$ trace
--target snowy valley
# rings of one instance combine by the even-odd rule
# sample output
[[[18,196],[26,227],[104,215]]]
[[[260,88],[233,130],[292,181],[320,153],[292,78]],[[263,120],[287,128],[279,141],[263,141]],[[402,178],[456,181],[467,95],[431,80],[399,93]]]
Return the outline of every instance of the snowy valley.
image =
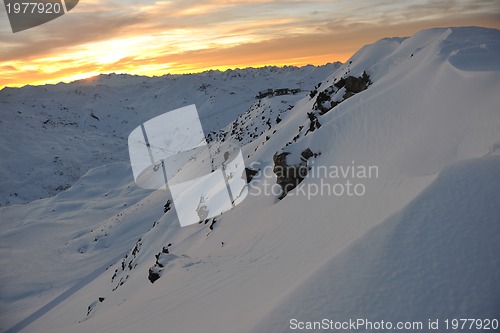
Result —
[[[291,321],[317,322],[327,318],[340,322],[362,318],[375,322],[423,322],[425,332],[428,320],[460,318],[500,319],[500,242],[500,83],[500,30],[474,27],[427,29],[407,38],[386,38],[362,48],[344,64],[334,63],[323,66],[247,69],[149,78],[110,74],[72,83],[0,90],[0,177],[2,184],[0,195],[0,332],[292,332]],[[234,143],[240,147],[247,167],[254,171],[245,200],[220,216],[181,228],[169,191],[142,189],[135,184],[128,156],[127,135],[143,122],[164,112],[195,103],[207,138],[215,156]],[[276,171],[276,165],[307,170],[299,177]],[[299,178],[300,184],[282,194],[281,186]],[[365,326],[354,331],[370,331]]]

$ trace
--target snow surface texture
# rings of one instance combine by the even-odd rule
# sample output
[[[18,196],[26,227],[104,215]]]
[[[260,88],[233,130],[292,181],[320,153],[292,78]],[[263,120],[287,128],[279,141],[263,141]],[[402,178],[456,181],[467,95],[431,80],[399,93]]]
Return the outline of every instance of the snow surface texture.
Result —
[[[47,142],[75,155],[89,171],[66,190],[50,198],[0,208],[1,220],[0,331],[15,332],[289,332],[289,320],[312,321],[327,318],[337,321],[361,318],[377,321],[423,321],[439,318],[500,318],[500,245],[496,238],[500,231],[500,67],[500,30],[470,27],[426,30],[408,38],[389,38],[364,47],[320,84],[306,78],[314,69],[303,72],[303,95],[267,96],[256,100],[256,92],[267,89],[259,70],[240,71],[241,78],[222,73],[181,77],[145,79],[125,76],[99,77],[96,82],[2,91],[2,156],[10,157],[2,165],[2,184],[7,178],[12,190],[27,180],[21,165],[55,159],[50,148],[31,148],[30,155],[14,151],[13,138],[19,139],[18,147],[31,147],[32,141]],[[162,111],[154,110],[157,105],[145,103],[171,82],[179,95],[185,90],[194,91],[207,76],[214,81],[228,75],[226,90],[234,92],[259,87],[241,96],[223,95],[228,108],[215,115],[205,112],[215,155],[236,140],[241,146],[247,164],[262,170],[272,167],[275,152],[289,152],[288,163],[295,164],[306,147],[318,155],[310,160],[311,174],[280,202],[275,195],[251,195],[276,182],[272,173],[257,174],[247,198],[234,209],[204,223],[180,228],[174,207],[163,208],[169,197],[165,191],[145,191],[136,187],[124,154],[127,131]],[[25,100],[44,101],[55,113],[60,93],[84,120],[80,125],[90,138],[64,124],[28,133],[21,126],[40,126],[41,120],[59,118],[38,108],[26,120],[28,107],[21,104]],[[319,184],[334,185],[348,181],[364,184],[364,195],[312,195],[310,190]],[[315,167],[348,167],[376,166],[378,171],[372,178],[349,173],[346,177],[314,177]],[[366,72],[371,82],[347,95],[350,87],[334,85],[349,77],[360,78]],[[135,116],[120,107],[105,107],[135,96],[144,96],[143,102],[134,102]],[[219,90],[207,100],[185,92],[186,104],[217,101]],[[295,88],[301,79],[283,74],[279,87]],[[36,177],[54,179],[52,163],[45,163]],[[37,181],[21,200],[27,200],[32,190],[40,196],[48,194]],[[85,108],[96,92],[102,96],[101,104]],[[318,110],[318,95],[331,101]],[[87,91],[84,99],[67,91]],[[100,128],[109,113],[109,129]],[[111,80],[114,84],[102,87],[100,80]],[[186,166],[186,173],[197,171],[193,165]]]

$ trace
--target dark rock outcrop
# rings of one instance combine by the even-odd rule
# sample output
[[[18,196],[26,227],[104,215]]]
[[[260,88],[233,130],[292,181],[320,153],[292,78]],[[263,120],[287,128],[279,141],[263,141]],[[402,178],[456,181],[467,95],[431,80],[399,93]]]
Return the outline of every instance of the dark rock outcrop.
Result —
[[[365,72],[363,72],[362,76],[359,77],[349,76],[345,78],[340,78],[340,80],[324,90],[319,93],[316,99],[315,107],[320,113],[322,115],[328,112],[336,106],[349,98],[362,91],[366,90],[368,86],[372,84],[369,75]],[[332,96],[334,96],[341,88],[345,88],[345,92],[340,101],[337,96],[336,100],[332,100]]]
[[[277,184],[282,188],[282,192],[279,198],[281,200],[287,195],[289,191],[293,190],[307,175],[308,171],[308,167],[307,163],[308,159],[316,155],[308,148],[301,153],[301,162],[297,164],[293,165],[287,165],[287,157],[290,153],[289,152],[275,153],[273,157],[274,166],[273,171],[277,177]]]
[[[164,213],[168,212],[171,208],[172,201],[169,198],[164,206]]]
[[[314,153],[309,149],[311,148],[308,148],[304,150],[301,154],[302,159],[306,160],[306,161],[310,158],[314,156]]]
[[[154,266],[149,269],[149,271],[148,278],[151,283],[153,283],[159,279],[160,277],[160,273],[156,266],[155,268]]]
[[[308,112],[307,115],[310,121],[310,125],[308,130],[306,131],[306,135],[310,132],[312,132],[321,127],[321,125],[317,117],[314,113],[315,112]]]
[[[250,183],[255,175],[260,171],[245,167],[246,182],[249,183]]]
[[[213,230],[214,229],[214,225],[218,222],[217,221],[215,218],[213,218],[211,223],[209,227],[210,230]]]
[[[349,91],[353,93],[358,93],[366,89],[371,83],[370,79],[367,73],[363,72],[362,76],[358,78],[356,77],[350,76],[346,78],[345,83],[345,87],[346,91]]]

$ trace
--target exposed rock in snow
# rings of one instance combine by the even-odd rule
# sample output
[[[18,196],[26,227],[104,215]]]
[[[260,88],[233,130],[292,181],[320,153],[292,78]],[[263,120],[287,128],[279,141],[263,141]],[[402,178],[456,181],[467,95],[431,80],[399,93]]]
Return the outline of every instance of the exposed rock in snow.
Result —
[[[308,159],[316,155],[308,148],[301,153],[300,163],[291,165],[287,164],[287,156],[291,154],[288,152],[275,153],[273,157],[274,166],[273,171],[277,177],[276,183],[281,186],[282,192],[279,197],[280,200],[284,198],[288,193],[301,183],[303,179],[307,176],[308,170],[308,165],[307,163]]]

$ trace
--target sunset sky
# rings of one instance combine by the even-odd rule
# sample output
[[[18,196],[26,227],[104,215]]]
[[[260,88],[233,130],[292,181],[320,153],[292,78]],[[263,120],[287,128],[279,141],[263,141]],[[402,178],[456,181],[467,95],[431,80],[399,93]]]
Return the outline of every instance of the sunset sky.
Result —
[[[410,35],[424,28],[473,25],[500,28],[500,0],[460,0],[439,1],[343,0],[184,0],[180,1],[80,0],[79,4],[67,14],[48,23],[17,33],[12,33],[4,5],[0,6],[0,87],[65,82],[109,72],[139,74],[151,76],[172,73],[198,72],[203,70],[270,65],[289,65],[322,64],[335,61],[345,61],[360,47],[384,37]]]

